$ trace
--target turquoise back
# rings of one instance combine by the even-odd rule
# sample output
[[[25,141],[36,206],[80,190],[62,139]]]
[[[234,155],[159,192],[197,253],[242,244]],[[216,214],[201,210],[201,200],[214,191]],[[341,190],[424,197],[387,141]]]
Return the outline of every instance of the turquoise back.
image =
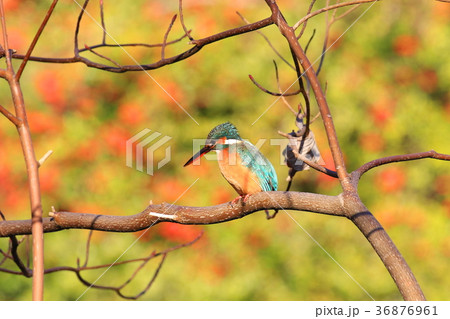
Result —
[[[254,145],[244,140],[243,143],[239,143],[236,150],[242,161],[242,165],[247,167],[256,174],[259,180],[261,187],[263,191],[276,191],[278,186],[277,176],[274,168],[270,161],[263,155],[259,151]]]

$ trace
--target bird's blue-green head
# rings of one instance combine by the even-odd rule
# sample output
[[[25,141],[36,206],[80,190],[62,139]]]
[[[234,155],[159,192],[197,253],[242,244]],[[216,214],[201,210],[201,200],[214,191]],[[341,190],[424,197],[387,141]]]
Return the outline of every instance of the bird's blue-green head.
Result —
[[[211,130],[207,137],[207,139],[205,143],[206,145],[215,144],[215,140],[216,141],[223,138],[230,139],[238,140],[242,140],[237,129],[232,123],[228,122],[218,125]]]
[[[195,160],[200,157],[213,150],[218,150],[223,149],[229,147],[225,140],[242,140],[239,134],[237,129],[234,125],[228,122],[215,126],[209,133],[205,142],[205,146],[196,154],[189,160],[188,160],[184,166],[191,164]]]

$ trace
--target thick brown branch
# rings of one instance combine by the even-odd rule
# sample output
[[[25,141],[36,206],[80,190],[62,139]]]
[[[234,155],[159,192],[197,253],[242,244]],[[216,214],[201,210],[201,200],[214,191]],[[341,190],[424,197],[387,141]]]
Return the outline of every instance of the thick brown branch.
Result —
[[[381,0],[359,0],[355,1],[352,1],[341,3],[336,4],[322,8],[318,10],[308,14],[301,19],[293,26],[294,30],[295,30],[302,24],[307,21],[311,18],[326,11],[332,10],[343,7],[357,4],[375,2]]]
[[[280,209],[305,211],[338,216],[344,216],[339,196],[330,196],[317,194],[296,192],[268,192],[255,194],[249,197],[244,206],[241,201],[235,204],[225,203],[220,205],[205,207],[190,207],[165,204],[148,206],[144,211],[135,215],[125,216],[102,215],[67,212],[54,212],[52,218],[44,218],[44,232],[52,232],[70,228],[117,232],[133,232],[148,228],[160,222],[173,222],[183,224],[210,224],[226,222],[231,220],[238,219],[255,212],[267,209]],[[0,222],[0,237],[29,234],[31,230],[31,221],[6,221]]]

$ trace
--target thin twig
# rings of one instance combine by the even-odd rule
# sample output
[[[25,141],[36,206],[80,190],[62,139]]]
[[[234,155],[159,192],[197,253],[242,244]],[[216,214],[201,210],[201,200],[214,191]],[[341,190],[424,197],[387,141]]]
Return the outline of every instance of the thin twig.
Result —
[[[18,118],[1,105],[0,106],[0,113],[1,113],[17,127],[21,125],[23,122]]]
[[[26,53],[25,57],[22,62],[15,76],[17,80],[19,80],[28,61],[30,56],[36,45],[46,25],[52,14],[55,7],[58,2],[58,0],[53,0],[53,1],[50,7],[45,16],[43,21],[40,26],[33,40]]]
[[[261,90],[264,92],[274,96],[292,96],[296,95],[300,93],[299,91],[288,93],[290,92],[284,93],[279,93],[270,91],[266,89],[257,82],[252,75],[249,75],[250,80]]]
[[[53,150],[49,150],[40,160],[39,158],[38,164],[39,162],[39,167],[41,167],[46,160],[53,154]]]
[[[274,65],[275,69],[276,80],[279,92],[282,93],[281,84],[279,79],[279,75],[278,68],[277,64],[275,60],[273,60]],[[281,95],[281,99],[282,101],[288,108],[293,114],[297,115],[297,113],[291,106],[288,102],[285,96]]]
[[[18,249],[19,244],[15,236],[10,236],[11,244],[12,242],[11,254],[15,263],[21,271],[22,273],[25,277],[29,278],[33,276],[33,271],[29,269],[24,265],[17,252],[17,247]]]
[[[83,267],[86,267],[88,263],[89,257],[91,239],[93,234],[93,230],[90,230],[88,236],[88,238],[86,244],[85,261],[83,265]]]
[[[287,64],[290,68],[294,69],[294,66],[282,56],[280,52],[275,48],[269,39],[264,33],[260,31],[255,31],[260,35],[261,35],[268,44],[269,46],[280,59]],[[250,23],[240,12],[236,12],[242,20],[248,24]]]
[[[79,34],[81,21],[83,16],[85,12],[85,10],[89,2],[89,0],[85,0],[85,2],[84,2],[79,15],[78,16],[75,30],[74,37],[74,52],[75,58],[78,57],[79,57],[79,51],[78,36]]]
[[[102,44],[106,44],[106,29],[104,15],[104,5],[103,0],[100,0],[99,2],[100,10],[100,14],[102,30]]]
[[[172,19],[166,32],[164,35],[163,42],[163,44],[161,48],[161,60],[164,60],[165,58],[165,50],[167,42],[167,39],[170,32],[176,20],[177,16],[177,14],[175,14],[172,18]]]
[[[187,28],[184,22],[183,8],[182,1],[183,0],[179,0],[179,8],[180,22],[183,29],[185,33],[185,36],[187,36],[191,42],[192,41],[195,39],[190,35],[190,31]]]
[[[112,63],[116,66],[120,68],[121,66],[121,65],[112,59],[101,54],[96,52],[89,47],[90,46],[85,45],[85,49],[89,50],[92,53],[98,56],[99,57],[104,59]]]
[[[122,264],[140,261],[142,262],[135,270],[129,278],[122,284],[118,286],[109,286],[97,285],[88,281],[81,276],[81,271],[90,269],[94,269],[94,267],[79,267],[75,268],[69,267],[59,267],[53,271],[63,271],[61,270],[71,271],[75,272],[78,279],[85,285],[90,288],[109,290],[113,291],[117,294],[122,298],[127,299],[136,300],[148,291],[154,282],[159,273],[166,258],[169,252],[185,247],[189,246],[193,244],[199,240],[203,236],[203,231],[196,237],[192,241],[175,246],[158,253],[152,252],[148,257],[125,261],[120,263],[102,265],[102,268],[117,266]],[[126,295],[122,293],[122,289],[126,287],[136,276],[150,260],[155,258],[162,255],[161,261],[159,263],[150,280],[142,291],[135,295]],[[98,265],[96,268],[97,269],[101,268]]]
[[[363,174],[372,169],[379,166],[397,162],[409,161],[422,159],[426,158],[430,158],[449,161],[450,159],[450,155],[439,153],[433,150],[429,151],[409,154],[391,156],[378,159],[369,162],[363,165],[356,170],[352,174],[352,178],[357,181]]]
[[[295,147],[290,147],[292,148],[292,152],[296,158],[298,160],[302,161],[314,169],[329,176],[336,178],[338,177],[336,172],[318,164],[310,160],[301,154]],[[289,140],[296,139],[300,138],[303,139],[303,137],[293,137],[293,136],[283,132],[279,131],[278,130],[278,134],[289,139]]]
[[[74,43],[74,56],[67,58],[57,58],[39,57],[31,56],[28,60],[45,63],[84,63],[86,66],[97,69],[115,73],[134,72],[146,70],[154,70],[186,59],[200,51],[205,46],[221,40],[227,38],[257,30],[273,24],[271,17],[240,27],[227,30],[201,39],[193,40],[189,43],[194,45],[193,47],[181,53],[150,64],[132,65],[125,65],[120,67],[116,67],[95,62],[79,55],[83,51],[78,48],[78,34],[79,32],[81,19],[88,0],[86,0],[78,18],[75,32]],[[21,59],[25,56],[14,54],[13,58]],[[112,45],[103,45],[106,46],[114,46]]]
[[[337,8],[358,4],[374,2],[379,1],[381,0],[355,0],[357,1],[352,1],[341,3],[336,4],[322,8],[321,9],[306,15],[296,23],[293,27],[295,31],[299,26],[307,21],[311,18],[326,11],[332,10]]]

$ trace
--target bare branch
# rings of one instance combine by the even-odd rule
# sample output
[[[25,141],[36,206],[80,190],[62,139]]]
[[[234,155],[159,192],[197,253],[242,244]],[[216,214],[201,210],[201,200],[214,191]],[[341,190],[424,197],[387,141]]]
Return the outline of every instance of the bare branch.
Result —
[[[203,233],[202,231],[196,238],[189,242],[178,245],[157,253],[155,252],[150,253],[147,257],[122,261],[112,264],[108,264],[89,267],[70,267],[57,267],[46,270],[46,273],[50,273],[60,271],[69,271],[74,272],[81,283],[90,288],[109,290],[113,291],[122,298],[136,300],[148,291],[151,287],[159,273],[166,258],[169,253],[175,250],[192,245],[202,237]],[[125,264],[134,263],[136,262],[141,262],[141,263],[124,283],[118,286],[109,286],[97,285],[88,281],[81,276],[81,271],[114,267]],[[126,287],[130,283],[149,261],[160,256],[162,257],[157,267],[149,281],[142,291],[135,295],[126,295],[122,293],[122,289]]]
[[[99,2],[100,10],[100,14],[102,30],[102,44],[106,44],[106,29],[104,15],[104,5],[103,0],[100,0]]]
[[[273,62],[274,64],[276,79],[277,84],[279,92],[282,93],[281,84],[280,84],[278,68],[276,61],[274,60]],[[291,112],[297,116],[297,113],[299,113],[295,111],[288,102],[285,96],[281,96],[281,98],[282,102],[286,105]]]
[[[175,63],[185,59],[193,55],[202,49],[204,46],[226,38],[253,31],[267,26],[273,24],[272,20],[270,17],[251,24],[232,29],[201,39],[190,41],[195,46],[179,54],[150,64],[134,65],[126,65],[119,67],[113,67],[109,65],[94,62],[78,54],[83,51],[78,48],[78,37],[80,22],[84,11],[82,10],[78,18],[75,34],[74,47],[75,56],[68,58],[29,57],[29,60],[38,62],[49,63],[84,63],[86,66],[110,72],[119,73],[140,71],[157,69],[167,65]],[[13,57],[19,59],[24,57],[21,55],[14,54]],[[89,1],[89,0],[84,3],[83,10]],[[112,45],[99,45],[96,47],[103,46],[114,46]],[[95,46],[90,47],[94,48]]]
[[[330,148],[341,185],[343,189],[343,204],[346,209],[347,215],[360,230],[371,244],[390,273],[404,299],[409,300],[425,300],[425,297],[414,275],[406,262],[390,238],[376,219],[367,209],[361,201],[357,193],[356,187],[352,182],[350,177],[346,169],[341,149],[338,141],[331,114],[326,99],[319,82],[310,62],[296,38],[294,28],[290,27],[284,18],[275,0],[266,0],[267,5],[271,8],[273,22],[277,25],[280,31],[287,40],[292,50],[302,66],[314,92],[324,124]]]
[[[10,236],[10,238],[12,245],[11,250],[11,254],[13,258],[14,261],[21,271],[24,276],[28,278],[33,276],[33,272],[25,266],[19,256],[18,257],[17,249],[19,245],[19,244],[15,236]]]
[[[191,42],[192,41],[195,39],[190,35],[190,31],[187,28],[184,22],[183,8],[182,1],[183,0],[179,0],[179,8],[180,22],[185,33],[185,36],[187,36]]]
[[[306,28],[308,20],[306,20],[303,24],[302,28],[297,37],[297,39],[300,39],[302,36]],[[317,0],[312,0],[308,9],[307,14],[308,15],[310,14],[314,5],[316,1]],[[305,47],[305,51],[307,50],[308,44]],[[311,41],[311,40],[312,39],[308,40]],[[315,30],[314,31],[315,33]]]
[[[265,34],[260,31],[256,31],[257,33],[261,35],[266,42],[267,42],[270,47],[281,60],[287,64],[290,68],[294,69],[294,66],[287,61],[272,44],[268,37],[264,35]],[[248,24],[250,23],[241,13],[237,12],[236,12],[242,20]]]
[[[433,150],[428,151],[424,152],[410,154],[398,155],[387,157],[382,158],[374,160],[363,165],[353,172],[352,173],[352,179],[355,181],[359,180],[362,175],[368,171],[376,167],[387,164],[397,162],[409,161],[427,158],[431,158],[441,160],[450,161],[450,155],[438,153]]]
[[[367,3],[379,1],[381,0],[355,0],[357,1],[352,1],[340,3],[325,7],[318,10],[309,14],[308,14],[298,21],[293,27],[295,31],[299,26],[307,21],[311,18],[326,11],[332,10],[334,9],[357,4]]]
[[[43,215],[39,180],[38,163],[35,156],[31,135],[27,121],[25,104],[22,91],[19,80],[15,76],[11,58],[11,52],[9,48],[5,14],[3,4],[3,0],[0,0],[0,12],[6,63],[7,67],[2,75],[8,81],[15,109],[16,117],[21,119],[23,123],[17,127],[27,172],[31,213],[31,232],[33,236],[33,279],[32,296],[33,300],[43,300],[44,280],[43,281],[44,271],[44,248],[42,215]],[[4,221],[1,223],[8,223]]]
[[[15,116],[5,108],[1,105],[0,106],[0,113],[1,113],[17,127],[21,125],[22,123],[22,121],[18,118]]]
[[[177,16],[176,13],[172,18],[172,19],[166,32],[163,39],[163,43],[161,49],[161,60],[164,60],[165,58],[165,49],[167,41],[168,36],[176,20]]]
[[[84,14],[86,8],[89,2],[89,0],[85,0],[85,1],[81,9],[79,16],[78,16],[75,30],[74,39],[74,51],[75,57],[79,57],[79,49],[78,38],[80,27],[81,21]]]
[[[93,232],[93,230],[90,230],[88,236],[88,238],[86,244],[85,263],[84,261],[83,267],[86,267],[88,263],[89,258],[90,246],[92,236]]]
[[[43,21],[40,26],[31,44],[28,49],[24,58],[15,76],[17,80],[19,80],[32,52],[34,49],[46,25],[52,14],[55,7],[58,2],[58,0],[53,0],[53,1],[50,7],[45,16]]]
[[[300,92],[299,90],[295,92],[289,93],[290,92],[284,93],[278,93],[270,91],[266,89],[257,82],[252,75],[249,75],[250,80],[261,90],[264,92],[274,96],[293,96],[299,94]]]
[[[295,155],[297,159],[305,163],[311,167],[312,168],[331,177],[338,178],[337,174],[335,171],[327,169],[327,168],[318,164],[317,163],[310,160],[298,152],[300,151],[295,148],[296,147],[292,147],[292,151],[294,155]],[[289,139],[295,138],[293,136],[283,132],[279,131],[278,130],[278,134]]]
[[[50,212],[51,218],[44,218],[44,232],[52,232],[72,228],[116,232],[133,232],[145,229],[152,225],[162,222],[173,222],[183,224],[195,224],[199,225],[220,223],[244,217],[257,211],[283,208],[286,209],[338,216],[344,216],[339,196],[330,196],[318,194],[295,192],[261,192],[250,196],[245,203],[239,202],[235,204],[225,203],[220,205],[205,207],[194,207],[171,205],[165,203],[158,205],[150,205],[143,211],[135,215],[123,216],[90,214],[66,212]],[[12,235],[20,235],[29,234],[31,230],[30,220],[0,221],[0,237],[8,237]],[[174,215],[176,218],[164,218],[165,215]],[[157,216],[150,215],[151,213],[158,214]]]
[[[39,158],[38,164],[39,162],[39,167],[41,167],[46,160],[53,154],[53,150],[49,150],[40,160]]]

